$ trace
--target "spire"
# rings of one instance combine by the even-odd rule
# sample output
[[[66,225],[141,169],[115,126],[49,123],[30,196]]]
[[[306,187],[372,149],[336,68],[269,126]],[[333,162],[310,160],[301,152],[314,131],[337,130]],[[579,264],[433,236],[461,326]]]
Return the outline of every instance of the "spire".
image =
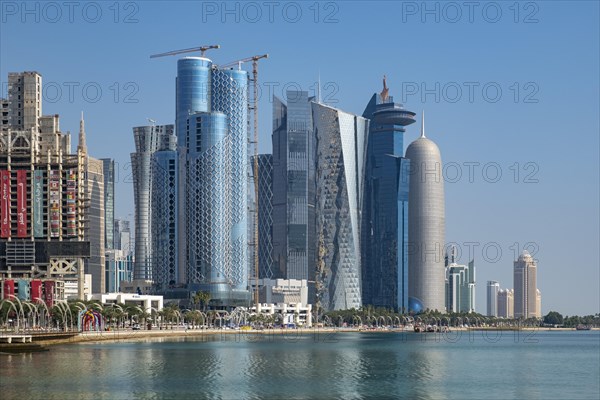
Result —
[[[79,137],[78,150],[80,150],[83,152],[87,152],[86,139],[84,123],[83,110],[81,113],[80,126]]]
[[[381,101],[382,103],[386,103],[388,99],[389,91],[386,84],[386,75],[384,75],[383,78],[383,89],[381,93],[380,92]]]
[[[320,75],[320,71],[319,69],[318,75],[318,79],[317,96],[317,101],[320,105],[321,101],[321,82]]]
[[[420,137],[423,138],[425,138],[425,134],[424,121],[424,117],[425,113],[423,109],[422,114],[422,118],[421,133]]]

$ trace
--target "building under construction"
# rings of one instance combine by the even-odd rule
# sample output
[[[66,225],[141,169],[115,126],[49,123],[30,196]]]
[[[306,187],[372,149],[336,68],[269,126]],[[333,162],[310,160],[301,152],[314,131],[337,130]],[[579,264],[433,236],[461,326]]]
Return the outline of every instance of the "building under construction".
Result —
[[[83,297],[84,281],[84,260],[90,256],[90,245],[86,233],[89,203],[87,174],[99,173],[102,177],[102,171],[88,171],[88,159],[85,148],[85,132],[81,123],[80,144],[76,153],[71,153],[70,134],[60,132],[58,115],[41,116],[42,77],[36,72],[9,73],[8,100],[0,101],[8,106],[3,108],[7,115],[3,115],[0,133],[0,271],[3,291],[11,291],[10,282],[16,279],[44,279],[60,281],[77,290],[72,296]],[[64,293],[54,293],[60,298]]]

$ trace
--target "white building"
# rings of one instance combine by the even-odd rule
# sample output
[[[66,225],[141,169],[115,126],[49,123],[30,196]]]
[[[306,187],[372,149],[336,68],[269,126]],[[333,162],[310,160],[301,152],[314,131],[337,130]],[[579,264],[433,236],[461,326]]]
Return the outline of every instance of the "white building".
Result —
[[[259,301],[262,303],[295,303],[299,303],[305,306],[308,304],[308,281],[304,279],[300,280],[296,279],[258,279],[259,291]],[[253,278],[250,282],[253,294],[255,289],[255,281]]]
[[[498,294],[500,287],[499,282],[495,281],[487,281],[487,316],[491,316],[496,317],[498,316]]]
[[[283,315],[283,324],[286,325],[294,324],[295,326],[306,327],[312,327],[312,305],[309,304],[305,306],[300,303],[292,303],[288,304],[284,303],[273,304],[263,303],[258,303],[258,313],[265,315]],[[257,312],[256,306],[250,308],[250,312]]]
[[[87,300],[98,300],[103,304],[130,304],[140,306],[148,313],[151,313],[152,307],[158,311],[163,310],[163,296],[151,295],[140,295],[132,293],[107,293],[105,294],[94,294]]]

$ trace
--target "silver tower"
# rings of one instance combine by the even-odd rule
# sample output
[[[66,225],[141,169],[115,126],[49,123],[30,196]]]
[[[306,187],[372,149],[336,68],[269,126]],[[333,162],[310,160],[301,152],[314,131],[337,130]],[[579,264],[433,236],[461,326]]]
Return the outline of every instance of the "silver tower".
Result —
[[[425,136],[423,115],[421,131],[421,136],[410,144],[406,152],[406,158],[410,159],[409,208],[408,216],[409,222],[408,268],[409,272],[409,309],[416,312],[422,311],[426,309],[445,311],[445,272],[443,255],[445,242],[445,224],[444,187],[440,152],[436,144]]]

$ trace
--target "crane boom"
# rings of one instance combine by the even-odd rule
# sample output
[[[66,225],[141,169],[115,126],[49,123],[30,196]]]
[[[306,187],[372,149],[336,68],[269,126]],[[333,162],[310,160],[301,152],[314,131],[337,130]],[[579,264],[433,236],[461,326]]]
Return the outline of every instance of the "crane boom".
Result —
[[[225,68],[233,66],[237,64],[239,66],[243,63],[253,61],[251,62],[255,62],[259,60],[264,58],[268,58],[270,56],[267,54],[262,54],[264,55],[259,55],[246,58],[234,61],[221,65],[219,65],[219,68]]]
[[[205,56],[204,55],[207,50],[214,49],[219,49],[221,45],[208,45],[206,46],[202,46],[189,48],[185,49],[170,51],[168,52],[151,55],[150,58],[156,58],[160,57],[176,55],[185,53],[201,51],[201,56]]]

